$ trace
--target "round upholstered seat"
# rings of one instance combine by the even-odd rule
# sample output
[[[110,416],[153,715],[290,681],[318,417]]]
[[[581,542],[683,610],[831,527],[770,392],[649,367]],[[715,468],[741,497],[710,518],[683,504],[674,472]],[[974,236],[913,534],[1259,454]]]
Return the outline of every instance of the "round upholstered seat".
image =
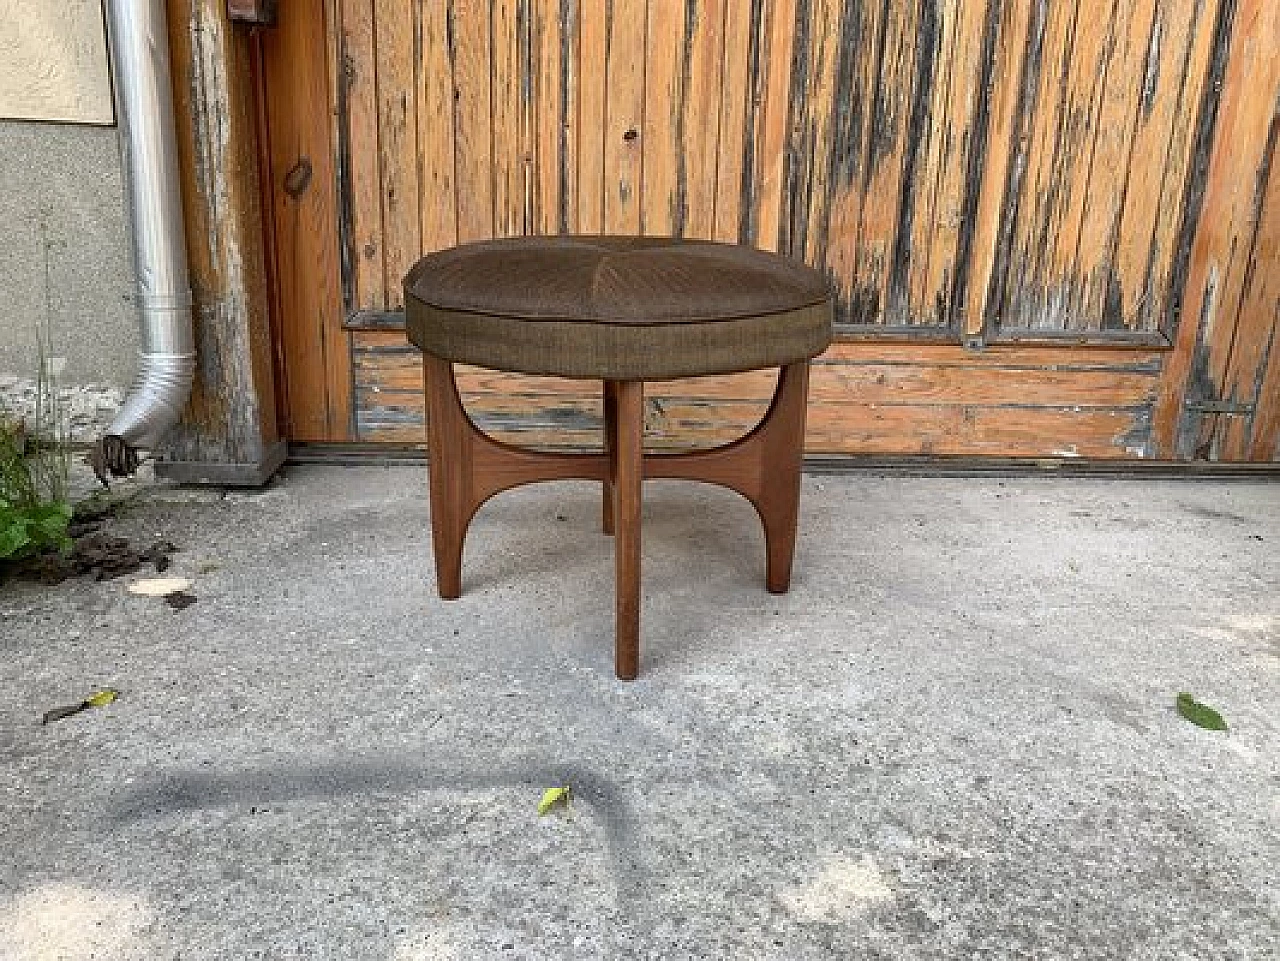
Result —
[[[605,380],[655,380],[783,366],[821,354],[831,340],[832,308],[829,284],[822,273],[778,255],[735,245],[661,238],[564,236],[497,240],[460,246],[423,257],[405,279],[408,336],[415,345],[441,359],[503,370]]]

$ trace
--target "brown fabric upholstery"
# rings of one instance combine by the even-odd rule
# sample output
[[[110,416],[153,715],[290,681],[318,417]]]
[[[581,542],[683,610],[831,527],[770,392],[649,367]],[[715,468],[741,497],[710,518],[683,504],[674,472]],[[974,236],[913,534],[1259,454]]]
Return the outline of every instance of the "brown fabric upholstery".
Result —
[[[656,238],[572,236],[499,240],[456,247],[422,258],[405,279],[409,338],[423,350],[450,361],[529,373],[618,380],[652,380],[780,366],[817,355],[830,343],[832,310],[828,280],[819,272],[782,257],[743,246]]]

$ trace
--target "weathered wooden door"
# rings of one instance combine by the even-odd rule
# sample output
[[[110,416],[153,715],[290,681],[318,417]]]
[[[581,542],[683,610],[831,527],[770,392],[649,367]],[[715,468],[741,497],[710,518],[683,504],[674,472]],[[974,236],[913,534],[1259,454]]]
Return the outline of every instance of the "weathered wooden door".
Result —
[[[826,267],[838,289],[839,341],[815,367],[808,444],[813,453],[1274,460],[1280,423],[1278,203],[1274,164],[1280,85],[1280,13],[1270,0],[328,0],[328,4],[283,0],[280,27],[263,38],[287,415],[294,440],[420,443],[423,429],[420,367],[403,336],[401,277],[422,252],[483,237],[571,231],[676,234],[756,244]],[[461,382],[476,419],[493,432],[551,446],[595,443],[600,405],[593,386],[473,370]],[[653,391],[648,424],[657,443],[721,440],[747,427],[763,409],[771,379],[760,374],[672,382]]]

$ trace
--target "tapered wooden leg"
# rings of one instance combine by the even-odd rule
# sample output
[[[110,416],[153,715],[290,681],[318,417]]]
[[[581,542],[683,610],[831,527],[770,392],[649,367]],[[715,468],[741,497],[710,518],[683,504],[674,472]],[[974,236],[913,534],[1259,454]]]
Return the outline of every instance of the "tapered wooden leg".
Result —
[[[768,430],[763,439],[761,455],[763,459],[762,489],[756,503],[763,525],[766,542],[766,587],[771,593],[784,593],[789,590],[795,547],[803,457],[808,378],[808,363],[790,365],[782,370]]]
[[[681,454],[651,455],[645,459],[645,476],[656,478],[680,478],[717,484],[737,491],[753,503],[762,522],[766,541],[766,586],[770,592],[783,593],[789,589],[798,517],[808,380],[808,362],[800,362],[783,367],[773,401],[761,423],[746,437],[720,448]]]
[[[619,382],[616,386],[617,423],[616,442],[611,460],[613,466],[616,584],[616,624],[615,673],[620,680],[632,680],[638,676],[639,660],[642,484],[643,480],[643,384],[639,382]]]
[[[426,403],[432,533],[439,594],[444,599],[455,599],[461,595],[461,565],[466,531],[476,510],[493,494],[526,484],[549,480],[580,479],[602,482],[608,477],[608,466],[602,454],[563,454],[534,451],[503,444],[485,435],[470,420],[458,394],[452,363],[424,353],[424,375]]]
[[[617,443],[617,383],[612,381],[605,381],[603,391],[604,425],[604,453],[609,465],[608,475],[603,483],[603,494],[602,529],[605,534],[610,535],[614,534],[614,453]]]
[[[438,591],[443,599],[457,599],[461,593],[461,563],[466,530],[472,511],[470,425],[458,397],[451,363],[424,354],[424,377],[426,401],[431,522]]]

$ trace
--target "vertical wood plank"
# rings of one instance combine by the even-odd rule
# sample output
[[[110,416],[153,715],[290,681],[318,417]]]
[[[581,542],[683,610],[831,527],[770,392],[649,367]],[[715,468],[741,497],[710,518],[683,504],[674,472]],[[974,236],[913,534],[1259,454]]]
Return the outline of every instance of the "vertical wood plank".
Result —
[[[864,311],[863,321],[897,326],[909,324],[904,275],[910,259],[910,226],[899,221],[912,214],[920,133],[933,84],[933,67],[937,59],[936,9],[930,0],[910,4],[886,3],[880,29],[880,47],[866,136],[864,194],[859,225],[858,254],[855,268],[857,291],[881,309]],[[896,265],[899,275],[895,291],[890,290]]]
[[[761,1],[722,0],[725,4],[721,91],[717,147],[713,239],[724,242],[737,242],[748,238],[743,229],[743,200],[744,168],[750,183],[750,172],[745,157],[749,127],[748,101],[754,101],[755,79],[751,75],[752,38],[758,36],[762,6]]]
[[[979,103],[973,126],[975,142],[966,165],[966,194],[957,251],[953,303],[959,312],[959,325],[967,338],[978,338],[999,319],[1003,288],[1009,268],[1008,235],[1012,230],[1025,164],[1046,25],[1046,0],[1024,3],[1005,3],[1003,8],[989,7],[984,35],[984,55],[976,66]]]
[[[942,4],[937,13],[938,61],[935,66],[932,100],[920,155],[919,185],[910,241],[911,256],[906,283],[909,305],[904,321],[946,327],[952,323],[958,308],[953,299],[953,286],[961,258],[960,242],[965,225],[966,199],[970,192],[969,175],[975,152],[984,149],[986,130],[979,130],[983,105],[989,106],[991,91],[983,81],[984,60],[997,54],[985,48],[990,4],[981,0],[967,0],[957,8]],[[996,236],[984,240],[994,247]]]
[[[562,159],[561,188],[563,199],[562,229],[572,233],[581,232],[578,204],[579,190],[579,106],[582,96],[582,69],[580,27],[580,0],[561,0],[561,57],[562,67],[561,90],[561,147]]]
[[[605,191],[605,146],[609,84],[608,58],[612,0],[608,2],[581,2],[578,7],[579,29],[579,49],[578,72],[579,96],[577,153],[578,191],[577,195],[578,229],[584,233],[602,233],[605,229],[604,201]]]
[[[607,0],[606,7],[608,23],[607,57],[605,63],[607,91],[604,149],[604,179],[603,222],[606,233],[639,234],[642,226],[643,140],[645,105],[645,61],[648,0]]]
[[[404,2],[380,4],[375,7],[375,27],[378,63],[377,76],[379,116],[379,152],[383,230],[385,301],[390,309],[403,307],[402,279],[419,256],[421,248],[417,153],[418,149],[416,83],[417,34],[416,5]]]
[[[276,354],[271,331],[276,295],[269,144],[263,111],[261,52],[257,36],[233,27],[222,0],[175,0],[168,5],[168,37],[173,75],[176,143],[186,245],[193,298],[193,325],[199,361],[189,400],[179,422],[166,435],[156,463],[157,475],[174,480],[189,480],[210,464],[236,464],[245,475],[273,469],[280,439],[276,387],[283,387],[272,362]]]
[[[879,295],[859,285],[859,247],[869,165],[870,131],[878,100],[877,81],[882,55],[881,41],[889,5],[882,0],[847,4],[841,26],[840,55],[831,177],[832,191],[828,212],[826,264],[837,285],[837,323],[856,324],[874,323],[880,313]]]
[[[1102,9],[1079,11],[1067,55],[1071,59],[1064,69],[1066,91],[1057,121],[1058,129],[1054,143],[1055,156],[1050,171],[1052,191],[1058,202],[1045,210],[1046,222],[1027,226],[1040,230],[1047,252],[1039,263],[1040,271],[1032,280],[1028,306],[1034,313],[1011,316],[1013,325],[1078,330],[1089,323],[1079,312],[1085,280],[1078,271],[1081,233],[1087,205],[1091,202],[1090,189],[1093,160],[1100,137],[1100,119],[1109,76],[1110,59],[1108,53],[1118,32],[1122,0],[1105,0]]]
[[[1080,228],[1069,273],[1079,282],[1078,300],[1073,307],[1078,327],[1092,329],[1128,329],[1123,310],[1125,288],[1141,282],[1141,276],[1127,277],[1114,270],[1114,249],[1129,183],[1135,172],[1145,174],[1156,158],[1134,155],[1137,121],[1142,112],[1141,103],[1151,56],[1150,44],[1157,5],[1156,0],[1119,0],[1113,29],[1105,49],[1101,100],[1088,173],[1082,192]]]
[[[270,173],[278,288],[280,348],[288,359],[285,390],[288,437],[300,441],[342,441],[348,438],[351,407],[349,342],[343,324],[338,242],[338,208],[334,134],[329,106],[334,96],[328,29],[338,25],[297,3],[283,6],[279,26],[262,35],[267,122],[270,129]],[[310,179],[290,178],[290,173],[309,166]]]
[[[648,0],[644,76],[643,125],[640,140],[643,155],[640,218],[640,231],[647,235],[666,236],[682,234],[687,217],[687,158],[685,141],[687,109],[685,75],[688,53],[686,30],[686,13],[697,5],[694,0]]]
[[[726,54],[724,33],[727,7],[734,4],[729,0],[690,0],[689,7],[692,15],[688,25],[687,56],[688,95],[683,137],[685,161],[685,205],[687,212],[682,234],[694,238],[713,239],[716,233],[718,164],[723,90],[722,83]],[[738,2],[738,6],[749,10],[749,4]]]
[[[1275,458],[1280,440],[1280,166],[1277,162],[1277,140],[1280,133],[1280,87],[1279,83],[1267,142],[1259,161],[1255,200],[1256,220],[1246,264],[1237,322],[1222,378],[1221,396],[1226,399],[1254,406],[1248,415],[1219,417],[1212,442],[1220,451],[1221,459],[1233,461],[1266,461]]]
[[[422,51],[418,68],[418,153],[421,165],[420,206],[421,253],[447,248],[457,242],[457,203],[455,178],[454,107],[454,88],[449,49],[450,31],[448,6],[436,0],[416,0],[421,25]]]
[[[1075,177],[1088,144],[1092,106],[1089,100],[1097,64],[1086,57],[1113,5],[1113,0],[1105,0],[1106,13],[1100,16],[1078,4],[1050,4],[1039,75],[1032,132],[1013,230],[1010,282],[1004,293],[1002,327],[1013,327],[1058,330],[1066,327],[1066,292],[1062,285],[1052,283],[1058,238],[1063,235]]]
[[[522,81],[521,35],[523,27],[519,15],[523,0],[492,0],[491,50],[492,126],[494,237],[522,236],[526,231],[524,217],[526,162],[522,132],[522,116],[526,95]]]
[[[969,121],[972,115],[973,101],[964,69],[956,63],[962,57],[965,64],[977,62],[981,54],[981,19],[973,17],[974,2],[963,2],[954,7],[944,6],[936,12],[934,78],[927,111],[928,121],[918,133],[919,185],[915,193],[908,243],[911,254],[905,280],[906,322],[922,322],[926,313],[936,324],[945,324],[950,309],[944,293],[940,304],[935,296],[942,292],[935,280],[939,274],[948,279],[954,263],[954,229],[958,225],[960,196],[954,179],[947,176],[962,164],[964,146],[970,138]],[[949,230],[952,244],[946,244]]]
[[[571,166],[568,162],[573,153],[568,148],[572,131],[564,122],[571,114],[565,95],[571,87],[566,72],[574,66],[572,60],[564,55],[571,51],[575,17],[571,5],[560,0],[534,0],[531,27],[531,51],[533,79],[534,169],[534,187],[532,232],[543,235],[557,234],[569,224],[570,217],[564,201],[571,195],[567,182]]]
[[[1218,11],[1214,44],[1221,53],[1212,55],[1199,122],[1204,133],[1212,122],[1213,141],[1206,171],[1194,173],[1187,190],[1201,191],[1202,203],[1183,212],[1195,227],[1186,267],[1185,292],[1174,354],[1165,372],[1155,414],[1155,438],[1161,455],[1214,460],[1223,456],[1216,432],[1218,415],[1203,415],[1183,409],[1187,400],[1241,400],[1224,396],[1225,374],[1230,362],[1232,346],[1241,330],[1274,323],[1273,317],[1240,315],[1249,283],[1251,254],[1262,224],[1268,170],[1264,168],[1274,149],[1276,111],[1280,101],[1280,64],[1274,54],[1274,39],[1280,31],[1280,11],[1267,0],[1228,0]]]
[[[1155,230],[1146,267],[1146,283],[1144,288],[1153,291],[1152,303],[1145,328],[1174,334],[1168,326],[1170,309],[1185,278],[1173,276],[1178,257],[1188,178],[1195,176],[1203,182],[1203,169],[1195,172],[1198,118],[1202,117],[1207,91],[1214,69],[1216,26],[1227,11],[1226,3],[1234,4],[1236,0],[1211,0],[1193,7],[1191,13],[1200,12],[1200,19],[1187,51],[1187,60],[1177,99],[1177,107],[1171,131],[1166,140],[1167,149],[1155,213]]]
[[[343,76],[347,131],[350,194],[346,199],[352,232],[354,287],[352,302],[356,309],[375,310],[385,309],[385,268],[383,252],[381,186],[379,170],[377,76],[373,0],[343,0],[340,10]]]
[[[1235,248],[1227,261],[1218,320],[1200,334],[1208,362],[1202,365],[1213,388],[1212,399],[1255,409],[1251,413],[1209,415],[1200,419],[1195,449],[1215,460],[1241,460],[1249,453],[1268,357],[1277,335],[1277,322],[1280,317],[1280,284],[1273,279],[1280,266],[1277,254],[1280,208],[1274,195],[1277,137],[1280,133],[1280,62],[1274,43],[1280,36],[1280,11],[1271,3],[1263,10],[1244,3],[1224,86],[1219,142],[1228,142],[1239,158],[1231,213],[1236,225]]]
[[[455,90],[455,174],[458,238],[460,242],[488,239],[494,235],[494,203],[492,121],[490,11],[488,3],[478,3],[467,0],[447,0],[451,17],[453,41],[451,45],[453,83]]]
[[[1156,5],[1148,38],[1125,194],[1114,241],[1111,269],[1121,281],[1119,314],[1127,328],[1138,330],[1157,330],[1165,301],[1165,290],[1156,286],[1153,265],[1171,263],[1180,198],[1170,190],[1170,182],[1183,183],[1191,146],[1194,111],[1199,107],[1212,31],[1212,5],[1185,0]],[[1167,202],[1173,208],[1162,218],[1162,208]],[[1159,273],[1167,278],[1167,266]]]
[[[753,88],[762,91],[762,99],[756,110],[754,127],[749,133],[754,147],[752,204],[754,211],[747,241],[762,249],[778,251],[782,242],[783,205],[785,186],[785,162],[792,108],[791,94],[792,64],[796,41],[798,0],[766,0],[765,16],[761,25],[763,42],[758,45],[759,57],[755,65],[759,77],[754,79]]]
[[[842,0],[811,0],[810,21],[807,27],[809,49],[806,56],[808,75],[804,80],[807,96],[795,98],[795,106],[803,105],[799,144],[804,156],[790,156],[789,164],[794,176],[789,187],[793,213],[790,243],[792,255],[813,265],[821,265],[826,257],[831,168],[836,104],[836,73],[839,62],[839,48]]]

